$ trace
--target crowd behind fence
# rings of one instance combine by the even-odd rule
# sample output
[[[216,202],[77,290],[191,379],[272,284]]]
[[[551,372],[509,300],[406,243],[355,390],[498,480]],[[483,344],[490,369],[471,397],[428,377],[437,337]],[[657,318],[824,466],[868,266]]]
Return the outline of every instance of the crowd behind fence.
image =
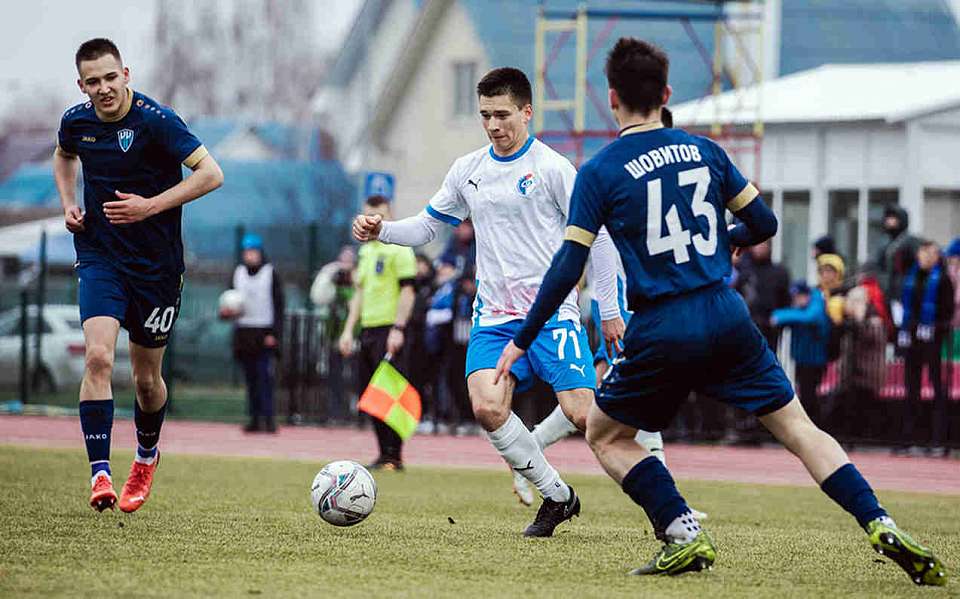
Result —
[[[934,382],[927,367],[911,395],[908,352],[898,345],[896,329],[872,312],[871,318],[855,318],[856,299],[870,286],[861,276],[849,277],[847,312],[822,341],[832,355],[815,373],[812,397],[801,397],[813,420],[845,442],[883,444],[897,446],[960,447],[960,328],[956,323],[938,340],[940,378]],[[332,262],[320,270],[321,257],[332,255],[329,238],[318,242],[316,227],[302,226],[296,231],[269,231],[265,243],[269,255],[272,244],[285,250],[275,252],[287,289],[287,310],[276,368],[278,418],[281,422],[351,425],[363,422],[356,409],[358,393],[354,360],[342,357],[337,347],[347,310],[351,286],[349,266]],[[417,380],[424,400],[423,432],[478,433],[469,409],[462,369],[469,335],[473,281],[469,253],[445,251],[433,264],[421,257],[427,268],[417,282],[420,316],[410,321],[422,330],[411,331],[424,344],[411,356],[409,377]],[[210,260],[187,273],[178,320],[164,364],[175,413],[179,389],[199,387],[195,397],[214,397],[228,389],[238,398],[230,414],[205,411],[206,416],[236,421],[243,418],[241,378],[231,350],[232,325],[217,318],[217,301],[235,264]],[[42,325],[31,315],[24,324],[15,317],[32,304],[76,304],[76,279],[67,268],[19,285],[5,284],[0,299],[7,330],[0,331],[4,360],[0,368],[23,370],[26,378],[7,376],[0,386],[0,400],[16,396],[40,403],[35,355],[41,355],[37,332]],[[803,383],[806,356],[796,355],[801,327],[776,325],[776,308],[790,297],[767,310],[763,305],[783,277],[764,265],[761,247],[753,265],[738,263],[730,282],[742,295],[793,381]],[[755,420],[715,402],[691,396],[665,437],[694,441],[754,442],[770,439]],[[516,410],[530,426],[551,410],[556,400],[550,390],[542,385],[517,399]],[[302,240],[307,247],[324,247],[323,252],[297,258],[282,241]],[[444,320],[432,313],[443,293],[453,294],[443,306],[453,306]],[[325,280],[331,292],[316,294],[318,272],[340,272]],[[59,390],[65,397],[75,395],[76,381]],[[217,235],[238,239],[242,230],[222,230]],[[67,341],[73,360],[78,359],[76,342]],[[816,295],[813,290],[794,289],[794,300],[803,293]],[[591,333],[593,347],[600,341]],[[24,351],[31,368],[23,364]]]

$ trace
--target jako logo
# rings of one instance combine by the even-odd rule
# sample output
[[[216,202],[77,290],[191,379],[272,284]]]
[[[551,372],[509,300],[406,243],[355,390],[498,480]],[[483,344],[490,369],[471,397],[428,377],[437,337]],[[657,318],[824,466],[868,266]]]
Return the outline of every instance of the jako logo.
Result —
[[[106,433],[101,434],[91,434],[85,435],[85,440],[107,440],[110,436]]]
[[[534,185],[534,177],[533,173],[528,173],[519,179],[517,185],[517,189],[522,195],[526,195],[528,190]]]

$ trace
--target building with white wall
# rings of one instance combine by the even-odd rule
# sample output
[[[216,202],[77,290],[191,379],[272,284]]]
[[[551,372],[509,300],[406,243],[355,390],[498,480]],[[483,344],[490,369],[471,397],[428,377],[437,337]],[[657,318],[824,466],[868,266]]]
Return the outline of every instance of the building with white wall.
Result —
[[[335,137],[337,157],[349,172],[384,171],[396,174],[395,214],[402,217],[418,212],[436,189],[454,159],[488,142],[476,119],[475,81],[490,67],[509,65],[523,69],[533,80],[535,24],[539,3],[510,0],[365,0],[329,75],[314,98],[315,120]],[[763,66],[766,77],[793,73],[827,63],[960,59],[960,33],[954,15],[941,0],[913,0],[901,3],[877,3],[872,0],[769,0],[763,3],[767,40]],[[674,103],[698,98],[709,88],[713,77],[702,56],[713,53],[713,23],[660,19],[639,21],[608,19],[590,20],[589,44],[600,41],[587,68],[591,84],[604,96],[603,56],[619,35],[633,35],[654,41],[670,54]],[[784,151],[797,153],[798,165],[812,160],[814,144],[847,146],[840,129],[862,127],[862,119],[813,133],[807,130],[813,121],[782,123],[798,141],[787,143]],[[573,51],[573,44],[565,45],[551,69],[552,82],[561,98],[572,94],[573,64],[564,53]],[[919,193],[871,172],[868,183],[840,189],[825,179],[826,190],[902,189],[906,205]],[[827,229],[829,215],[811,208],[808,224],[801,228],[803,241]],[[586,125],[587,129],[611,128],[604,103],[591,103]],[[797,175],[786,172],[777,199],[789,211],[797,204],[786,179]],[[665,11],[663,2],[641,1],[629,3],[631,10]],[[578,0],[544,0],[545,8],[576,10]],[[913,119],[913,142],[918,144],[917,131],[926,131],[930,115]],[[823,176],[836,177],[841,164],[830,157]],[[590,8],[621,7],[627,3],[590,0]],[[809,202],[821,206],[820,191],[808,186]],[[770,122],[772,104],[760,104],[764,121]],[[771,135],[762,156],[770,155],[778,137]],[[868,214],[857,214],[856,232],[869,221]],[[906,124],[887,123],[887,136]],[[852,245],[871,242],[865,232]],[[713,10],[709,5],[689,3],[691,7]],[[770,186],[766,173],[760,183]],[[952,87],[942,82],[936,88]],[[874,132],[869,139],[885,134]]]
[[[884,206],[896,202],[908,211],[912,233],[943,243],[960,234],[960,60],[916,63],[859,65],[827,65],[764,83],[737,93],[733,92],[684,103],[674,107],[676,125],[695,130],[719,122],[735,127],[753,124],[758,109],[765,127],[758,165],[751,153],[736,153],[736,160],[742,171],[755,179],[781,219],[781,233],[775,241],[774,256],[784,261],[795,275],[813,274],[809,267],[810,244],[821,235],[830,234],[836,239],[840,253],[859,264],[871,259],[885,238],[880,225]],[[744,111],[743,106],[758,107]]]

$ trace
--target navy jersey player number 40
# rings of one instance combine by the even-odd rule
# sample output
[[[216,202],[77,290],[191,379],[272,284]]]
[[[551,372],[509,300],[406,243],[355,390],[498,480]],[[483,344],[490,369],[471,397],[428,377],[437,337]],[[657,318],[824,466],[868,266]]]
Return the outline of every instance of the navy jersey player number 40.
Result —
[[[497,364],[497,378],[505,377],[579,278],[600,227],[606,225],[626,270],[628,306],[633,313],[624,338],[624,352],[603,382],[586,420],[586,438],[599,461],[634,502],[643,507],[664,545],[650,562],[632,571],[636,574],[675,574],[713,566],[717,549],[679,492],[667,468],[633,440],[636,430],[663,431],[692,390],[751,412],[801,461],[824,492],[857,520],[875,550],[893,559],[918,584],[945,585],[947,573],[935,555],[897,527],[838,443],[809,420],[778,361],[750,317],[743,300],[722,282],[731,269],[731,246],[744,247],[765,240],[776,232],[777,220],[719,146],[709,140],[661,125],[661,109],[670,98],[667,55],[649,42],[622,37],[608,55],[606,66],[611,110],[622,129],[619,137],[585,164],[578,173],[571,199],[564,244],[554,257],[535,300],[514,339],[505,347]],[[742,221],[729,232],[720,223],[727,208]]]
[[[153,476],[159,461],[158,442],[166,406],[166,388],[160,373],[164,350],[178,314],[184,267],[181,234],[181,206],[221,186],[224,176],[214,159],[173,110],[128,87],[131,75],[114,43],[101,37],[82,44],[75,55],[79,87],[89,100],[66,110],[61,120],[53,163],[54,176],[64,212],[66,228],[73,233],[77,256],[78,300],[85,342],[85,369],[79,396],[80,419],[92,472],[90,505],[100,511],[114,506],[118,499],[112,485],[109,458],[113,411],[111,379],[117,335],[122,325],[130,335],[130,356],[136,392],[134,415],[138,442],[137,455],[118,501],[121,509],[130,513],[140,508],[149,497]],[[83,209],[78,203],[75,190],[79,168],[83,168]],[[181,164],[194,171],[184,180]]]

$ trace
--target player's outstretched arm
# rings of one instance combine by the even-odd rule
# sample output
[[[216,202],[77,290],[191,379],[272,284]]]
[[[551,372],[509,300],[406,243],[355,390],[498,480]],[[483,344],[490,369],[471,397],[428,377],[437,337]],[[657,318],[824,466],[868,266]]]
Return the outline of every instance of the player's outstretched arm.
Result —
[[[137,222],[166,210],[180,206],[196,199],[220,187],[223,183],[224,177],[221,169],[213,157],[208,154],[193,167],[193,173],[176,185],[153,197],[146,198],[120,190],[116,190],[117,201],[103,203],[105,216],[113,224],[125,224]]]
[[[745,247],[755,245],[764,241],[776,234],[778,227],[777,217],[768,206],[761,200],[755,198],[745,206],[733,213],[741,222],[729,231],[731,245],[738,247]]]
[[[383,221],[379,215],[358,215],[354,220],[352,230],[355,239],[362,242],[374,240],[378,240],[384,243],[413,247],[424,245],[435,239],[442,221],[435,218],[424,211],[417,215],[396,221]]]
[[[64,214],[66,228],[70,231],[76,233],[84,230],[83,219],[83,213],[77,203],[76,196],[76,188],[80,162],[77,156],[64,151],[58,146],[54,152],[53,161],[53,171],[56,185],[60,198]]]

